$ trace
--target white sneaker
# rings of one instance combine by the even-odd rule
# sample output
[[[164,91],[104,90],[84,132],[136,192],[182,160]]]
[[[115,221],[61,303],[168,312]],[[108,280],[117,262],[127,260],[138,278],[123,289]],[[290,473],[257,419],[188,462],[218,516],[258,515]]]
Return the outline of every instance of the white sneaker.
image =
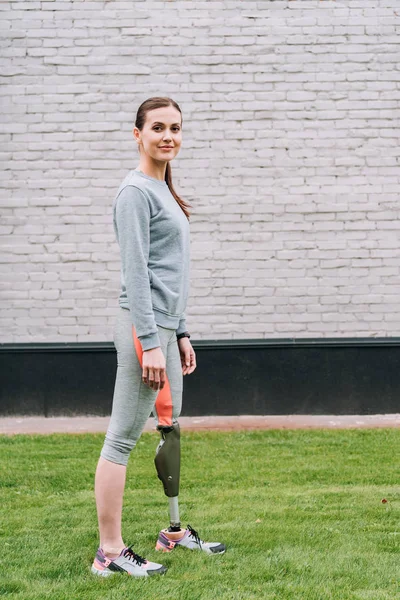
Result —
[[[125,547],[117,558],[111,559],[106,556],[100,547],[97,552],[90,571],[94,574],[105,577],[112,575],[118,572],[124,572],[132,576],[143,576],[145,577],[165,573],[168,568],[160,564],[148,561],[134,552],[131,547]]]
[[[169,532],[166,528],[160,531],[156,545],[156,550],[166,552],[170,552],[177,546],[181,546],[193,550],[201,550],[208,554],[223,554],[227,548],[224,544],[217,542],[205,542],[200,539],[198,533],[189,524],[186,530],[181,529],[181,532]]]

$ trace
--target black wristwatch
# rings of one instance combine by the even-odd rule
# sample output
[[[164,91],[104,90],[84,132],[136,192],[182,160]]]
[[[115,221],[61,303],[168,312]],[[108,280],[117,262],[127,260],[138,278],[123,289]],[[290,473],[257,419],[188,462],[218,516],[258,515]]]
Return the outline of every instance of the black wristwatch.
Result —
[[[183,332],[185,333],[177,334],[177,338],[178,340],[184,337],[190,338],[190,336],[189,332]]]

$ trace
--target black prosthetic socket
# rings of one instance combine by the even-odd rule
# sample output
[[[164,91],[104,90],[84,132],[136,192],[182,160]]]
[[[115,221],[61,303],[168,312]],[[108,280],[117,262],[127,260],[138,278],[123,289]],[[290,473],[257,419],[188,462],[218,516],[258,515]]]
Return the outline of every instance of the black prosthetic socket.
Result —
[[[178,496],[179,492],[180,468],[180,428],[178,422],[174,422],[172,426],[158,426],[157,428],[161,435],[161,440],[156,452],[155,464],[159,478],[163,484],[164,490],[167,497],[173,497]]]

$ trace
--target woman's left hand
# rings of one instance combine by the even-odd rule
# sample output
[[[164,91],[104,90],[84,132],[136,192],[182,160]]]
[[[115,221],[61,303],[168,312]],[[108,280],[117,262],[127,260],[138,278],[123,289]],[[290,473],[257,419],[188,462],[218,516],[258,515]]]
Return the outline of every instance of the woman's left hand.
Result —
[[[190,374],[195,370],[196,366],[196,358],[195,353],[190,342],[189,338],[183,337],[178,340],[178,345],[180,353],[181,360],[182,370],[183,375]]]

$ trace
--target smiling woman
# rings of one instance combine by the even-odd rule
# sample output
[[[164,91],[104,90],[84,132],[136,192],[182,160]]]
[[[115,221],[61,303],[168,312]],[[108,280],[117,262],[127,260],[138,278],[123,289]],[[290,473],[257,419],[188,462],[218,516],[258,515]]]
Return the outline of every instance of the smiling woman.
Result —
[[[173,187],[170,161],[178,155],[182,142],[182,115],[180,107],[173,99],[166,97],[151,97],[141,104],[137,112],[133,134],[139,148],[140,160],[137,169],[143,173],[160,181],[165,181],[172,195],[188,219],[190,216],[189,209],[191,205],[182,200]]]
[[[117,369],[111,417],[96,471],[95,486],[100,542],[92,567],[92,573],[105,576],[122,571],[134,576],[146,576],[165,573],[166,569],[163,565],[145,560],[124,544],[121,531],[122,506],[127,464],[131,452],[138,442],[150,413],[154,414],[161,439],[156,450],[155,465],[169,503],[170,527],[160,531],[156,545],[157,550],[168,552],[178,545],[191,550],[200,550],[209,554],[224,553],[225,546],[216,542],[203,542],[194,528],[181,529],[178,502],[180,472],[180,429],[178,421],[182,404],[183,375],[191,374],[196,368],[196,357],[186,330],[186,308],[189,291],[189,269],[190,241],[188,205],[178,195],[172,185],[170,161],[178,154],[182,141],[182,118],[179,106],[171,98],[155,98],[147,99],[138,109],[133,135],[138,145],[140,156],[139,166],[128,173],[120,185],[113,203],[113,225],[121,253],[121,290],[119,298],[120,308],[114,328],[114,341],[117,352]]]

